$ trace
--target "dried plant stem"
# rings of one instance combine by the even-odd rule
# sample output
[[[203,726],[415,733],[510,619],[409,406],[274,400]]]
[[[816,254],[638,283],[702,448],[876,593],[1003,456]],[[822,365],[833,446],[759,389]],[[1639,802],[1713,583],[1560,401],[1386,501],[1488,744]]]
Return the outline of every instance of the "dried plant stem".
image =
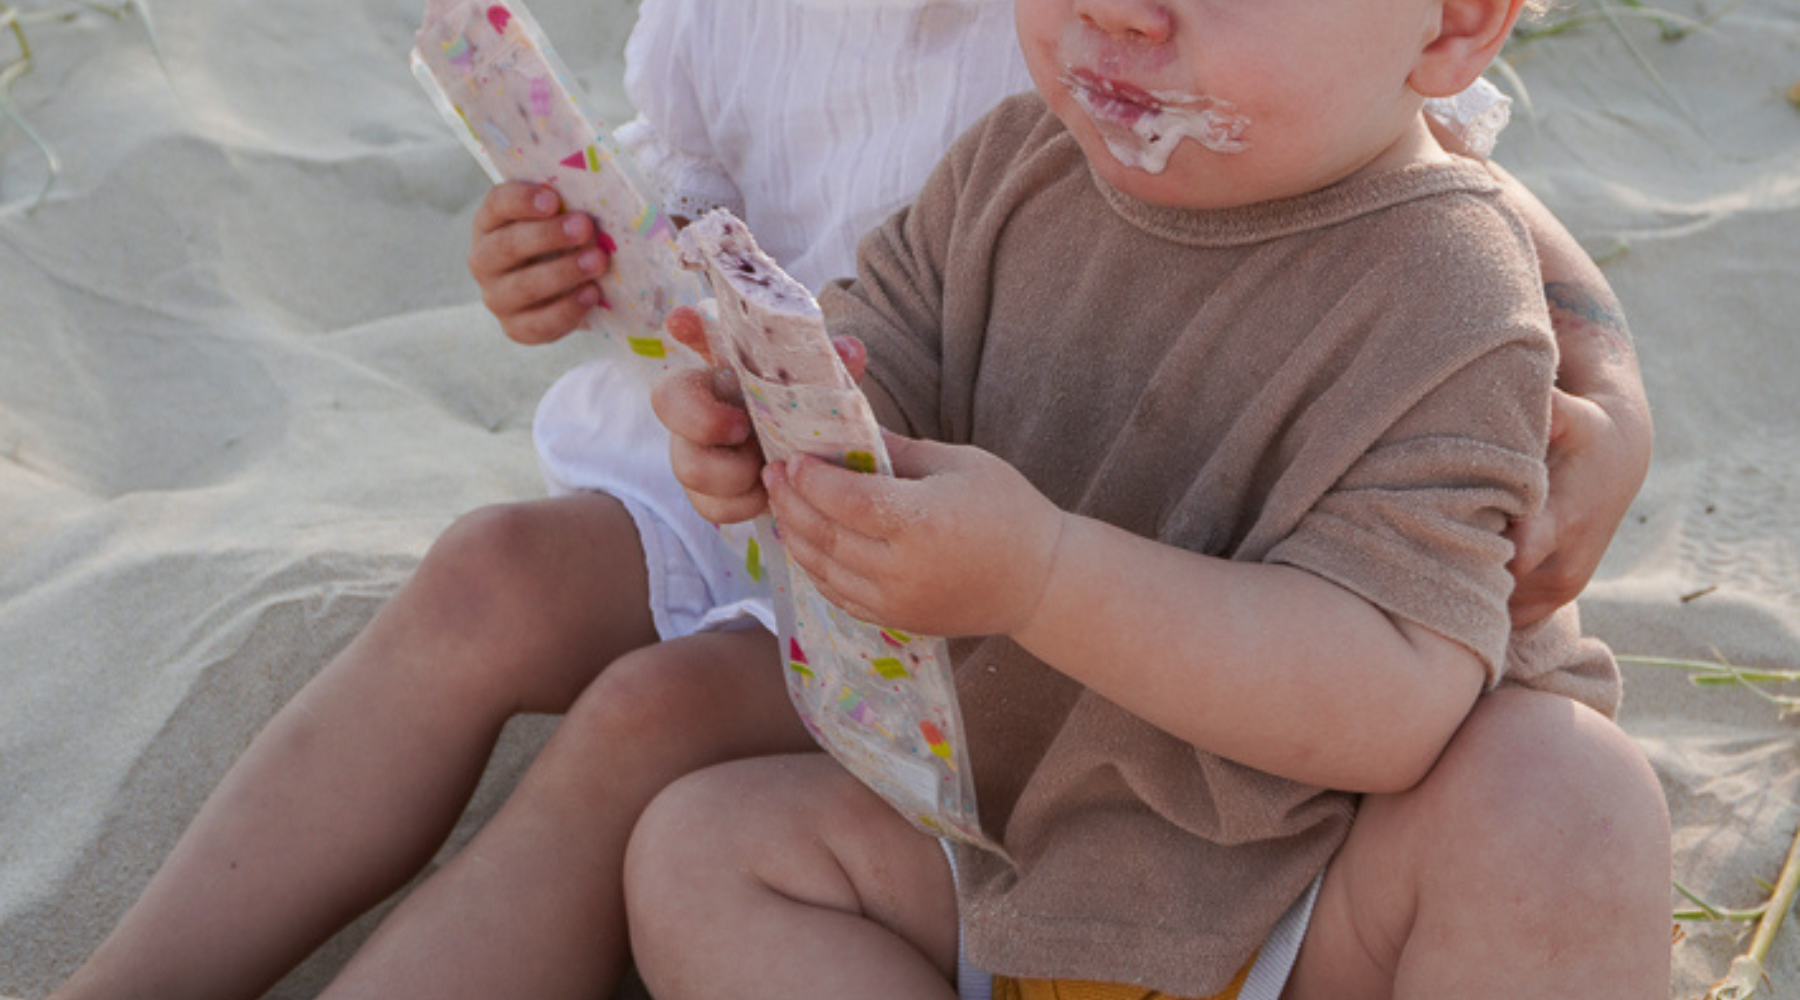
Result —
[[[1759,923],[1748,954],[1760,964],[1766,959],[1776,936],[1787,914],[1793,907],[1797,891],[1800,891],[1800,831],[1792,843],[1767,911]]]
[[[69,6],[51,10],[24,13],[10,3],[0,0],[0,28],[10,32],[20,53],[13,61],[0,65],[0,137],[4,137],[6,127],[16,125],[37,150],[45,162],[47,170],[45,181],[27,211],[34,211],[45,202],[61,173],[62,164],[53,146],[33,127],[12,98],[11,85],[33,69],[33,54],[25,29],[26,25],[54,21],[67,21],[78,16],[83,9],[107,15],[117,20],[133,13],[142,21],[154,55],[165,76],[169,73],[162,56],[146,0],[120,0],[116,5],[93,0],[76,0]]]
[[[1704,1000],[1747,1000],[1755,994],[1765,980],[1764,967],[1777,935],[1800,889],[1800,831],[1797,831],[1772,894],[1757,925],[1749,948],[1733,961],[1726,976],[1709,991]]]
[[[1704,138],[1710,138],[1703,122],[1666,83],[1651,61],[1647,58],[1621,23],[1621,9],[1613,4],[1601,2],[1598,6],[1607,22],[1655,87],[1663,96],[1696,130]],[[1668,24],[1664,22],[1662,28],[1665,39],[1671,39]],[[1634,4],[1623,9],[1629,11],[1643,11],[1640,5]],[[1657,12],[1655,16],[1659,18],[1666,16],[1666,12]]]
[[[34,211],[47,197],[61,170],[60,161],[54,149],[35,129],[24,115],[20,113],[11,96],[12,83],[31,71],[33,58],[29,40],[25,33],[22,15],[11,4],[0,3],[0,25],[10,30],[19,49],[18,58],[0,68],[0,135],[4,135],[4,126],[15,125],[37,149],[47,164],[47,176],[30,208]]]
[[[1675,911],[1677,921],[1716,920],[1757,922],[1749,948],[1732,961],[1725,977],[1713,986],[1702,1000],[1747,1000],[1755,995],[1765,982],[1764,967],[1777,935],[1800,892],[1800,831],[1796,831],[1778,878],[1765,905],[1745,910],[1727,910],[1710,905],[1677,882],[1674,889],[1695,905],[1697,909]],[[1695,686],[1741,686],[1781,708],[1783,716],[1800,713],[1800,697],[1773,694],[1763,685],[1800,683],[1800,670],[1775,668],[1746,668],[1727,663],[1621,655],[1618,662],[1683,670]]]

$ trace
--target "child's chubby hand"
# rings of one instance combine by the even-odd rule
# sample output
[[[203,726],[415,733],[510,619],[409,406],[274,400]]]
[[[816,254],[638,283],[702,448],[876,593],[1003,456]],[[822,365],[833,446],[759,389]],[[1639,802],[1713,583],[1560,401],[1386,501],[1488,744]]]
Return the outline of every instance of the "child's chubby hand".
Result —
[[[767,494],[760,480],[765,461],[734,373],[728,368],[715,366],[707,341],[705,321],[697,310],[683,306],[670,312],[664,326],[676,340],[693,350],[708,366],[703,368],[678,368],[659,379],[652,392],[652,406],[671,436],[671,466],[698,513],[714,523],[725,524],[750,520],[768,510]],[[834,345],[853,379],[860,379],[866,365],[866,350],[853,337],[834,338]]]
[[[1008,463],[982,449],[885,435],[897,478],[856,473],[810,457],[764,470],[763,479],[784,545],[829,599],[857,617],[885,625],[943,636],[1013,634],[1025,629],[1037,611],[1059,551],[1066,515]]]
[[[697,512],[706,519],[720,525],[753,519],[767,509],[767,499],[759,479],[764,460],[734,375],[729,369],[714,367],[705,339],[704,321],[695,310],[683,306],[671,312],[664,323],[670,334],[699,354],[708,366],[701,368],[677,368],[658,379],[651,396],[653,409],[670,434],[670,465]]]
[[[559,340],[577,328],[591,310],[606,303],[598,281],[607,270],[616,246],[591,217],[581,212],[563,212],[560,196],[550,187],[513,181],[495,185],[475,212],[467,264],[482,292],[483,304],[497,317],[507,337],[522,344],[542,344]]]

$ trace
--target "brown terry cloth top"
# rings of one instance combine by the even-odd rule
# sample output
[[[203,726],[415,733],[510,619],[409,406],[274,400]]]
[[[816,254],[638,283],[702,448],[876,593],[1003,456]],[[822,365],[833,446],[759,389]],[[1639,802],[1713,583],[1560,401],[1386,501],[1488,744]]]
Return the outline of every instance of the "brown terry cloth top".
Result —
[[[1199,553],[1299,566],[1474,649],[1496,683],[1508,668],[1545,672],[1573,660],[1574,630],[1547,630],[1532,665],[1510,664],[1506,522],[1540,505],[1555,355],[1534,252],[1485,170],[1468,163],[1411,167],[1277,203],[1213,212],[1173,211],[1136,202],[1104,186],[1035,94],[1008,100],[954,146],[917,201],[863,241],[857,282],[821,296],[831,328],[866,341],[872,378],[897,402],[907,434],[982,446],[1013,464],[1060,506]],[[999,974],[1131,982],[1189,997],[1223,988],[1345,838],[1356,799],[1247,768],[1196,748],[1130,715],[1001,637],[956,640],[958,686],[983,823],[1014,859],[958,847],[962,925],[972,961]],[[1616,670],[1601,647],[1596,685],[1602,709],[1616,697]],[[1168,643],[1206,643],[1206,635],[1169,634]],[[1331,663],[1319,663],[1319,684],[1332,684]]]

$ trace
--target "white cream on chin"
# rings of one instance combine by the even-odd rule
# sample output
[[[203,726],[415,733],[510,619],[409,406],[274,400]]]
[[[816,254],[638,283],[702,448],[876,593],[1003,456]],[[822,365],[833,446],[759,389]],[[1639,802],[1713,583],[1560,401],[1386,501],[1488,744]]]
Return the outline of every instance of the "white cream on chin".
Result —
[[[1100,133],[1110,151],[1122,164],[1153,174],[1161,174],[1179,143],[1186,138],[1217,154],[1243,152],[1249,145],[1242,137],[1249,121],[1227,102],[1206,96],[1166,91],[1144,92],[1153,103],[1145,104],[1107,94],[1106,89],[1083,81],[1069,71],[1061,79]]]

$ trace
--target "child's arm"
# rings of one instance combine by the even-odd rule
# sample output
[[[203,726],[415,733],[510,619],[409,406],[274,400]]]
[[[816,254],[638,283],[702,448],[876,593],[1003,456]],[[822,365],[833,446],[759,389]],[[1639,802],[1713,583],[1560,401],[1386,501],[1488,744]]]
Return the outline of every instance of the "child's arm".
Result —
[[[899,479],[875,481],[811,460],[764,474],[788,550],[845,609],[871,620],[943,634],[1008,634],[1046,662],[1172,735],[1247,765],[1305,782],[1358,792],[1409,788],[1427,771],[1483,687],[1484,671],[1473,651],[1392,615],[1325,579],[1289,566],[1235,562],[1193,553],[1059,510],[1003,461],[979,449],[890,437],[889,448]]]
[[[1255,768],[1317,785],[1353,791],[1388,792],[1408,789],[1424,777],[1481,692],[1486,677],[1480,660],[1468,647],[1391,614],[1324,578],[1291,566],[1223,560],[1156,543],[1089,518],[1067,517],[1055,561],[1037,610],[1013,638],[1047,662],[1165,731]],[[1174,636],[1189,637],[1192,655],[1182,656]],[[1104,609],[1108,627],[1095,628],[1096,609]]]
[[[1487,168],[1500,180],[1507,198],[1526,221],[1539,258],[1549,310],[1560,353],[1549,453],[1550,491],[1544,510],[1515,524],[1508,534],[1519,550],[1510,568],[1518,581],[1510,603],[1515,625],[1531,624],[1578,597],[1596,570],[1606,548],[1647,475],[1653,440],[1652,420],[1633,344],[1622,310],[1599,269],[1549,210],[1509,173],[1490,161]]]

